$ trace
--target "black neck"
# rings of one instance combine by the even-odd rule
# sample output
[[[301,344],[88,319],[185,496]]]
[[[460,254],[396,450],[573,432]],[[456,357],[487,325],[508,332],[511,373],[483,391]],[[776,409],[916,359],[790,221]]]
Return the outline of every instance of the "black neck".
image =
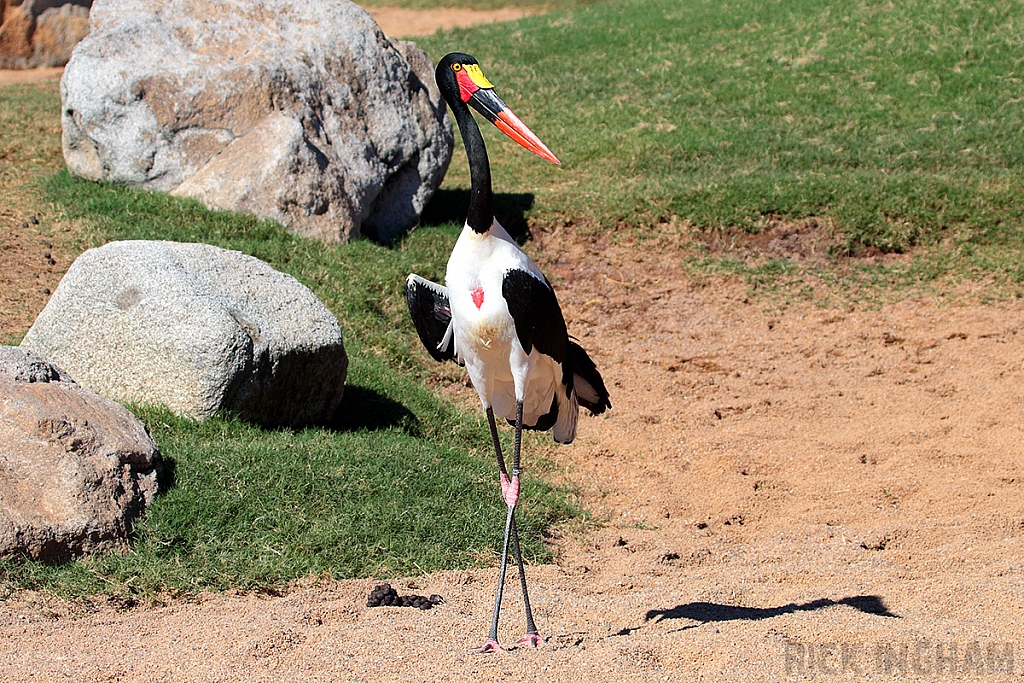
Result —
[[[482,234],[490,230],[494,216],[493,212],[491,178],[489,164],[484,142],[480,129],[468,107],[460,101],[451,106],[464,143],[469,163],[471,182],[471,194],[467,220],[467,224],[476,232]]]

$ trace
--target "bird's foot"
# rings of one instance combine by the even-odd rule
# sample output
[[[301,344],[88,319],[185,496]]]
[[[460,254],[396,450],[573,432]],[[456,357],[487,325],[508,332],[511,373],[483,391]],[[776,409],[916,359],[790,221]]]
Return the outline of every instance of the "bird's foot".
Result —
[[[477,652],[482,654],[487,653],[500,652],[504,651],[496,639],[492,638],[488,638],[482,647]]]
[[[510,478],[506,473],[500,473],[502,496],[508,506],[514,508],[517,504],[520,492],[520,481],[518,475],[514,475]]]
[[[535,630],[526,634],[521,638],[519,639],[518,644],[523,647],[529,647],[534,648],[546,644],[544,639]]]

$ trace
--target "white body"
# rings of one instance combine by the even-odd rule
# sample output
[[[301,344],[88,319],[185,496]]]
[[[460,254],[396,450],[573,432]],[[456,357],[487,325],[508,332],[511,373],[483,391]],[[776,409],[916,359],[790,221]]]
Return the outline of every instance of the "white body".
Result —
[[[543,282],[544,278],[536,264],[519,248],[501,225],[495,220],[486,234],[478,234],[466,224],[453,250],[447,265],[446,282],[451,310],[456,355],[464,364],[485,410],[490,407],[496,415],[512,420],[516,420],[516,402],[524,402],[524,424],[535,424],[537,419],[550,411],[553,397],[558,400],[558,417],[553,429],[553,438],[560,443],[570,443],[575,437],[578,414],[578,404],[574,388],[567,397],[563,383],[561,364],[534,348],[528,356],[517,338],[514,321],[502,294],[503,278],[512,269],[526,271]],[[483,295],[479,307],[474,300],[474,292]]]

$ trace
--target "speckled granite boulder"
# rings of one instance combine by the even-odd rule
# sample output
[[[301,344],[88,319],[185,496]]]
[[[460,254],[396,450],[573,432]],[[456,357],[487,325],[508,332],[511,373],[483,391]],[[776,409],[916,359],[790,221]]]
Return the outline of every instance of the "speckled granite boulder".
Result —
[[[223,411],[266,426],[297,426],[330,421],[342,398],[348,362],[339,325],[333,314],[303,284],[254,257],[208,245],[154,241],[122,241],[86,251],[74,262],[21,344],[58,364],[83,386],[119,402],[165,405],[175,412],[201,419]]]
[[[418,46],[387,39],[367,11],[347,0],[222,0],[96,0],[92,6],[90,34],[76,49],[62,79],[63,149],[68,168],[79,176],[195,198],[209,206],[246,212],[278,221],[293,232],[330,241],[344,241],[361,234],[384,241],[395,238],[413,226],[444,175],[454,146],[452,128],[433,78],[433,65]]]

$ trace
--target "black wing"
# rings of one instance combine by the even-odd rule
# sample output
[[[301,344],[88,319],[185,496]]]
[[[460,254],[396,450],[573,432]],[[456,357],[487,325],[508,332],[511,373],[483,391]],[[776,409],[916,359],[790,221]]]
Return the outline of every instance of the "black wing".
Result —
[[[447,288],[427,280],[415,274],[410,274],[406,281],[406,295],[409,311],[421,341],[432,357],[438,361],[455,360],[454,337],[450,328],[452,318]]]
[[[608,391],[594,362],[580,345],[570,340],[564,318],[552,289],[548,283],[523,270],[514,269],[507,272],[504,277],[502,292],[514,321],[517,337],[527,354],[534,348],[560,363],[563,369],[562,384],[575,389],[579,403],[597,415],[611,407]],[[553,422],[557,411],[553,403],[550,420],[541,419],[541,423]]]
[[[514,322],[517,336],[524,350],[528,355],[535,346],[538,351],[551,357],[563,367],[563,384],[570,385],[569,362],[569,339],[565,321],[552,288],[547,282],[524,270],[514,269],[506,272],[503,280],[502,293]]]

